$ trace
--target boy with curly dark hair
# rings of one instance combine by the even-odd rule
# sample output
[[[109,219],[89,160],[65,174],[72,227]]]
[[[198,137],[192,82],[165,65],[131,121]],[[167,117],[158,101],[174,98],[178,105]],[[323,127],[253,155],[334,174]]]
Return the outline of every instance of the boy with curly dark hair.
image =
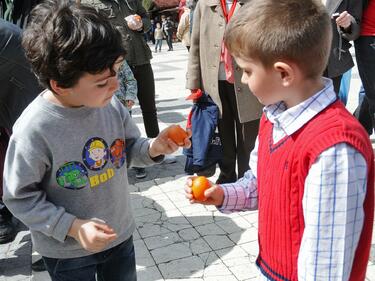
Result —
[[[169,139],[165,129],[154,139],[141,138],[140,133],[125,107],[113,96],[118,87],[117,73],[125,53],[119,31],[109,23],[107,19],[93,8],[66,1],[48,0],[36,7],[31,14],[31,21],[24,34],[23,43],[28,58],[41,84],[47,88],[29,105],[16,122],[7,152],[4,173],[4,202],[14,215],[30,228],[34,247],[42,256],[52,280],[69,280],[136,281],[136,274],[134,250],[132,236],[135,226],[130,203],[126,165],[146,166],[162,161],[164,154],[174,152],[179,147]],[[189,146],[189,140],[185,139],[185,146]]]

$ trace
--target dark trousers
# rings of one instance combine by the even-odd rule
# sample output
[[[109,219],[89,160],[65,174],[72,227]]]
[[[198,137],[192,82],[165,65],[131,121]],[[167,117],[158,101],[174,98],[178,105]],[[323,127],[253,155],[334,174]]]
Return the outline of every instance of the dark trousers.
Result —
[[[172,34],[167,34],[166,39],[169,49],[169,50],[173,50],[172,38]]]
[[[145,128],[147,137],[151,138],[156,137],[159,133],[159,128],[158,124],[156,107],[155,102],[155,88],[153,71],[150,64],[143,64],[145,65],[131,66],[134,76],[137,81],[138,91],[137,95],[142,113]]]
[[[3,174],[4,164],[6,153],[7,148],[9,140],[9,134],[5,129],[0,127],[0,222],[7,221],[11,220],[12,216],[12,215],[6,207],[2,201],[3,189]]]
[[[359,121],[365,128],[369,135],[371,135],[375,126],[374,122],[375,116],[375,48],[375,36],[360,36],[355,42],[355,47],[356,59],[360,76],[365,92],[365,96],[362,103],[356,108],[355,115]]]
[[[334,90],[337,96],[339,95],[340,85],[341,85],[342,75],[339,76],[331,78],[333,82],[333,84]]]
[[[336,77],[329,77],[333,82],[334,91],[335,91],[337,97],[338,97],[341,83],[342,77],[344,75],[340,75]],[[325,70],[323,74],[324,77],[328,77],[327,72],[327,70]]]
[[[46,268],[51,277],[52,281],[133,281],[137,281],[136,270],[135,255],[133,241],[132,237],[126,241],[119,245],[111,249],[98,253],[83,257],[66,259],[59,259],[43,257]],[[97,273],[97,279],[94,277]]]
[[[222,104],[222,117],[218,123],[218,127],[221,139],[223,150],[223,156],[222,160],[219,164],[220,170],[220,174],[217,183],[225,183],[237,181],[236,166],[236,161],[238,168],[238,178],[242,177],[245,172],[249,169],[249,164],[250,152],[253,150],[259,127],[259,120],[252,121],[244,123],[240,123],[239,119],[234,86],[226,81],[219,81],[219,93]]]

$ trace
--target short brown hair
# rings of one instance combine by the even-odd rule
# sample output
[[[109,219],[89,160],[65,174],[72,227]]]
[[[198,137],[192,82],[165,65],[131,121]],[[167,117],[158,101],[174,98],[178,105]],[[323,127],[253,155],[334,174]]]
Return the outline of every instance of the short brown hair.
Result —
[[[231,19],[225,33],[225,43],[232,55],[243,58],[250,58],[258,60],[266,67],[269,67],[278,60],[289,60],[298,65],[304,73],[306,78],[313,78],[321,76],[327,64],[330,51],[332,34],[330,18],[325,8],[320,2],[320,0],[251,0],[249,3],[244,5]]]

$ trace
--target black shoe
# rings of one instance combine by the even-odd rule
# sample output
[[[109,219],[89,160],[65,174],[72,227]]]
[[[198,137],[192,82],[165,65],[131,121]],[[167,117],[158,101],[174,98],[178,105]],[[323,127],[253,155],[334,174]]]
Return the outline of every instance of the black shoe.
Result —
[[[35,262],[33,264],[32,262],[31,269],[36,272],[46,271],[45,263],[44,263],[43,259],[40,259]]]
[[[134,168],[134,169],[136,173],[136,175],[135,175],[137,179],[142,179],[146,177],[147,175],[146,170],[145,172],[145,168],[135,167]]]
[[[14,240],[15,236],[15,228],[11,220],[7,220],[5,221],[1,221],[0,224],[0,244],[3,244],[8,243]]]

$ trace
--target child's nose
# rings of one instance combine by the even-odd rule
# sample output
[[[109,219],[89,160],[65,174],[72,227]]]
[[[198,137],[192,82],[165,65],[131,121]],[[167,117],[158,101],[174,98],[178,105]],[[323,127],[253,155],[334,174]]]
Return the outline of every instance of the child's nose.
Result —
[[[117,78],[117,76],[115,76],[111,78],[110,81],[111,85],[110,83],[110,89],[111,91],[115,91],[118,90],[119,86],[119,82]]]
[[[243,73],[241,77],[241,83],[246,84],[247,84],[247,76],[246,78],[245,73]]]

